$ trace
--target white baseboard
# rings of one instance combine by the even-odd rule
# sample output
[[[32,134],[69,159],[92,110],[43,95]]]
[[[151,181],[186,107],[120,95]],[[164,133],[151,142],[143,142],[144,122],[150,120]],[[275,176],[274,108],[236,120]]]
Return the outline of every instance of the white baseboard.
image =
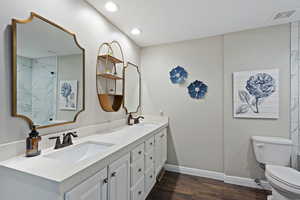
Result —
[[[242,186],[253,188],[269,190],[271,190],[271,188],[268,182],[266,181],[261,181],[261,185],[259,185],[253,180],[255,179],[246,178],[242,177],[230,176],[225,175],[224,178],[224,182],[227,183]]]
[[[190,175],[208,178],[224,181],[226,183],[242,186],[253,188],[271,190],[271,188],[268,182],[264,181],[262,181],[261,186],[257,185],[253,179],[240,177],[232,176],[227,176],[226,174],[219,172],[212,171],[186,167],[168,164],[165,165],[165,170],[173,172],[175,172]]]
[[[217,172],[205,170],[198,169],[194,168],[190,168],[186,167],[173,165],[167,164],[165,166],[165,170],[168,171],[174,172],[191,175],[208,178],[219,180],[224,180],[224,173]]]

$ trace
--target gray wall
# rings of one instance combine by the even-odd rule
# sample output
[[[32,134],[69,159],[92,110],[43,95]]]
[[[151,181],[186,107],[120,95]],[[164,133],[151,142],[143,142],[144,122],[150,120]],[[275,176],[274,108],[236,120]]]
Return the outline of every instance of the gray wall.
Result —
[[[290,24],[276,26],[234,33],[225,35],[224,40],[224,148],[225,174],[244,177],[256,177],[262,175],[262,171],[258,166],[255,160],[250,139],[252,135],[272,136],[289,137],[289,128],[290,76],[289,70],[290,70],[289,60],[290,56]],[[246,119],[232,119],[232,73],[238,71],[243,71],[261,69],[273,69],[276,68],[280,70],[280,118],[276,120]]]
[[[142,70],[143,92],[142,104],[144,113],[157,114],[162,110],[166,116],[170,116],[170,127],[168,157],[168,163],[183,166],[222,172],[223,170],[223,67],[223,36],[218,36],[200,40],[196,40],[146,48],[142,48],[141,61]],[[187,84],[182,85],[172,84],[169,78],[169,71],[178,65],[183,66],[189,73],[188,83],[197,79],[203,81],[209,86],[206,98],[202,100],[195,100],[190,98],[186,88]]]
[[[57,89],[59,90],[60,89],[59,85],[61,80],[77,80],[78,82],[77,106],[77,107],[76,111],[64,110],[60,110],[59,107],[59,96],[60,92],[61,91],[57,91],[57,105],[56,120],[62,120],[73,121],[74,118],[78,111],[82,109],[82,96],[83,86],[82,75],[83,71],[82,64],[82,55],[80,54],[76,54],[74,55],[58,56],[57,83]]]
[[[289,48],[290,33],[288,24],[228,34],[221,36],[144,48],[142,49],[141,58],[143,89],[143,109],[145,113],[159,114],[161,109],[170,119],[170,128],[168,153],[168,163],[183,166],[220,172],[225,172],[226,175],[255,178],[262,175],[254,157],[250,139],[251,135],[259,135],[289,137]],[[232,110],[232,73],[247,70],[269,69],[276,68],[280,69],[280,119],[276,120],[248,119],[233,119]],[[169,79],[169,70],[178,65],[183,66],[189,73],[188,83],[197,79],[204,81],[208,86],[208,92],[206,98],[202,100],[194,100],[189,97],[186,88],[187,84],[181,86],[172,84]]]
[[[80,114],[77,122],[72,125],[64,126],[41,130],[42,133],[52,132],[80,126],[104,122],[124,118],[125,116],[124,110],[120,109],[118,113],[106,113],[100,108],[96,93],[96,80],[95,72],[97,51],[101,43],[108,41],[116,40],[120,42],[123,48],[126,60],[139,64],[139,55],[140,51],[139,47],[126,36],[108,22],[93,8],[82,0],[47,0],[47,1],[33,0],[23,1],[15,0],[0,1],[1,12],[0,15],[0,42],[1,46],[0,51],[0,143],[4,143],[24,139],[29,132],[27,123],[21,119],[11,117],[11,34],[10,24],[12,18],[23,19],[27,19],[31,11],[33,11],[75,33],[76,33],[78,41],[82,47],[86,49],[86,88],[86,92],[85,96],[86,104],[86,109],[84,113]]]

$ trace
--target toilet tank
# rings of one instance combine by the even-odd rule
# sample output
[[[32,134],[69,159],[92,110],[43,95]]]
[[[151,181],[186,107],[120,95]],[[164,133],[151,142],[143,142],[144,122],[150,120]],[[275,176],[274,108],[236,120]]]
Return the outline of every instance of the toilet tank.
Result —
[[[254,151],[256,158],[256,160],[260,163],[268,165],[270,165],[289,166],[291,157],[292,149],[292,141],[288,139],[276,137],[271,137],[253,136],[252,138]]]

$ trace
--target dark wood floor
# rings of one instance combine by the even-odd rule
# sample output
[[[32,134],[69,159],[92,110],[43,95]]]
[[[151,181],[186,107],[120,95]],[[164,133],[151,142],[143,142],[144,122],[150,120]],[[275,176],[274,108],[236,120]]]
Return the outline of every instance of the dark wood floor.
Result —
[[[192,176],[179,174],[171,172],[166,172],[161,182],[157,183],[149,195],[147,200],[266,200],[267,198],[268,192],[266,191],[243,187],[224,183],[223,181],[219,181],[210,179]]]

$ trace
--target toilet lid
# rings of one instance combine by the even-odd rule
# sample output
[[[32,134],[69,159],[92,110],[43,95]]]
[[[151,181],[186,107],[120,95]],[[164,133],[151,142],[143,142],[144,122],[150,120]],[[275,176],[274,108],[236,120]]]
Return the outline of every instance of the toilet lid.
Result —
[[[277,166],[267,165],[266,169],[266,173],[273,178],[282,183],[290,187],[300,190],[300,172],[292,168],[287,167]]]

